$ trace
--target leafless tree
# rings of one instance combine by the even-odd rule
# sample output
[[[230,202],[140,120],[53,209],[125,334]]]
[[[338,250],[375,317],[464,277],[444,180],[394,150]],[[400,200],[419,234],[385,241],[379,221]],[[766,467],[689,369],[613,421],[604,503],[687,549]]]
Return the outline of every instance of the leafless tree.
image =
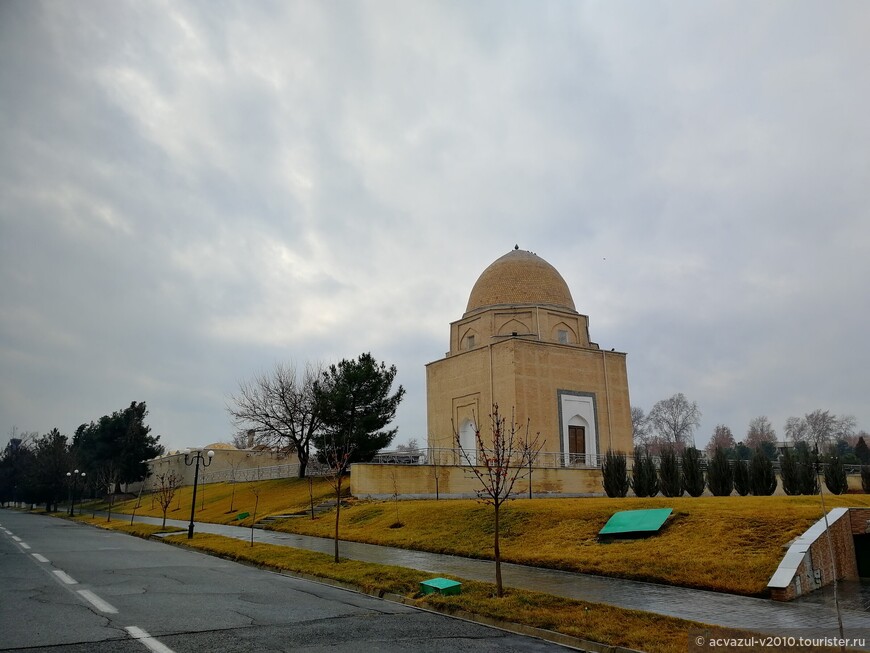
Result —
[[[838,416],[827,410],[817,409],[801,418],[795,417],[788,417],[785,427],[786,436],[794,442],[806,442],[812,447],[816,447],[821,452],[829,445],[839,439],[847,439],[854,434],[856,423],[854,416]]]
[[[724,450],[735,448],[736,444],[732,431],[728,426],[719,423],[715,428],[711,439],[706,448],[707,452],[711,458],[718,447]]]
[[[750,420],[746,438],[743,443],[752,450],[759,448],[765,443],[775,446],[777,441],[776,432],[767,416],[760,416]]]
[[[157,486],[156,493],[157,501],[161,508],[163,517],[162,528],[165,528],[166,514],[171,503],[180,484],[181,479],[171,470],[163,474],[156,475]]]
[[[277,448],[278,452],[286,454],[295,451],[299,460],[299,478],[305,477],[313,437],[322,424],[313,392],[314,385],[322,373],[321,366],[309,363],[300,376],[294,364],[284,365],[279,362],[271,372],[262,374],[249,381],[240,383],[239,393],[231,397],[232,405],[228,405],[227,409],[235,425],[242,429],[251,429]]]
[[[459,433],[454,429],[455,442],[470,471],[476,477],[480,487],[477,491],[477,496],[484,504],[492,506],[494,513],[494,558],[495,562],[497,595],[501,597],[504,593],[502,581],[500,547],[500,511],[503,504],[514,496],[513,488],[517,480],[528,476],[532,462],[540,452],[539,433],[530,439],[528,420],[522,435],[512,412],[510,425],[506,424],[506,419],[500,415],[498,405],[494,404],[490,417],[491,425],[491,439],[484,438],[474,416],[476,451],[466,451],[462,446]]]
[[[401,452],[416,453],[419,451],[419,446],[418,442],[415,438],[411,438],[407,444],[401,444],[397,445],[396,450]]]
[[[641,446],[646,447],[649,443],[651,432],[650,423],[642,407],[632,406],[631,411],[633,438],[635,446]]]
[[[669,398],[657,402],[648,415],[648,419],[658,437],[665,443],[673,445],[680,449],[694,441],[694,431],[700,424],[701,413],[696,402],[690,402],[683,393],[678,393]]]
[[[329,433],[324,436],[322,443],[322,450],[318,453],[325,465],[324,474],[329,481],[334,491],[336,506],[334,534],[334,562],[339,564],[339,531],[341,500],[345,475],[350,465],[354,447],[349,438],[337,433]]]

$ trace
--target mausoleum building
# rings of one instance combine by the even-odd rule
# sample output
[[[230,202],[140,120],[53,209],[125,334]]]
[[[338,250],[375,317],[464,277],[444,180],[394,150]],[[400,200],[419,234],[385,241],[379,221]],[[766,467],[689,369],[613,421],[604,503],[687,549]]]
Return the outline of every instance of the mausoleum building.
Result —
[[[544,451],[557,456],[556,466],[596,466],[606,450],[632,452],[632,429],[625,353],[603,349],[590,340],[588,316],[578,312],[568,285],[556,269],[536,254],[516,248],[490,264],[473,285],[464,315],[450,325],[449,350],[444,358],[426,365],[428,447],[442,451],[454,449],[457,432],[464,450],[475,452],[475,424],[480,424],[482,435],[490,432],[489,416],[494,402],[509,420],[512,408],[519,425],[529,420],[532,433],[539,432]]]

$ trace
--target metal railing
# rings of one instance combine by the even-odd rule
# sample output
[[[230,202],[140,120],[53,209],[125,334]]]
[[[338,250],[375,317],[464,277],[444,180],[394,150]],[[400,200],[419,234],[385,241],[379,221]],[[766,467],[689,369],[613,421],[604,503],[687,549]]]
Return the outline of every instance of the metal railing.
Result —
[[[423,465],[448,465],[461,466],[482,461],[483,452],[470,451],[466,452],[457,448],[441,448],[429,447],[406,451],[393,451],[381,452],[374,457],[371,462],[381,464]],[[532,464],[532,468],[596,468],[601,466],[604,456],[599,454],[572,454],[561,452],[539,452],[535,457]],[[511,457],[517,462],[521,459],[520,451]]]
[[[236,470],[230,469],[217,470],[203,474],[201,483],[232,482],[246,482],[298,477],[300,466],[299,462],[281,465],[245,468]],[[328,473],[329,468],[314,461],[309,461],[306,470],[306,476],[322,476]]]

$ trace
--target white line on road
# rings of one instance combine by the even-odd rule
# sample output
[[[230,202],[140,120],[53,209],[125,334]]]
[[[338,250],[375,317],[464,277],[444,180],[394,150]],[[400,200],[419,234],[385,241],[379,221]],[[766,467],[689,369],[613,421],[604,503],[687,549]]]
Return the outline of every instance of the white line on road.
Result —
[[[105,613],[115,614],[119,611],[115,607],[105,601],[89,590],[78,590],[78,593],[89,602],[98,610]]]
[[[77,581],[61,570],[53,570],[52,574],[54,574],[59,578],[66,584],[77,584]]]
[[[12,538],[14,540],[17,542],[21,542],[21,538],[18,537],[13,535]]]
[[[20,546],[24,549],[28,550],[31,549],[30,545],[24,542],[20,542]]]
[[[33,557],[38,561],[42,563],[48,563],[49,561],[48,559],[40,554],[36,553],[32,553]]]
[[[125,628],[132,637],[140,641],[149,649],[155,653],[174,653],[174,651],[149,635],[147,632],[140,628],[135,626],[130,626]]]

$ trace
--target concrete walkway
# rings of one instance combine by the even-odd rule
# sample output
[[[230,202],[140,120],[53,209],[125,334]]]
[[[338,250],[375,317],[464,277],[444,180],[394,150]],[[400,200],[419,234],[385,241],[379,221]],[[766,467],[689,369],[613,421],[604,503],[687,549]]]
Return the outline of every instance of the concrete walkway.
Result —
[[[837,635],[837,619],[833,604],[821,604],[816,601],[783,603],[769,600],[663,585],[503,563],[502,569],[504,585],[563,597],[607,604],[721,626],[783,635],[802,636]],[[494,562],[345,541],[340,541],[340,555],[345,558],[417,569],[437,575],[450,575],[470,580],[494,582]],[[333,554],[334,541],[330,539],[254,529],[254,541]],[[841,605],[846,637],[866,637],[870,651],[870,614],[847,602],[846,608]],[[196,522],[195,530],[249,541],[251,528]],[[161,525],[162,519],[136,516],[136,521]],[[166,524],[187,529],[188,522],[166,519]]]

